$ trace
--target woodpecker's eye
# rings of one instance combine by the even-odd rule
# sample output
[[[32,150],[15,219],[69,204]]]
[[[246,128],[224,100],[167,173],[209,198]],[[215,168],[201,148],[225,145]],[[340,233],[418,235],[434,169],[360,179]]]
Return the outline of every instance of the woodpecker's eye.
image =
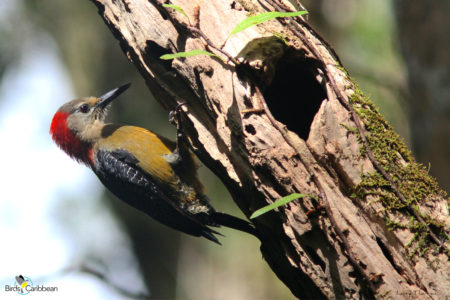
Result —
[[[89,105],[85,104],[84,104],[80,106],[79,109],[82,113],[87,113],[89,110]]]

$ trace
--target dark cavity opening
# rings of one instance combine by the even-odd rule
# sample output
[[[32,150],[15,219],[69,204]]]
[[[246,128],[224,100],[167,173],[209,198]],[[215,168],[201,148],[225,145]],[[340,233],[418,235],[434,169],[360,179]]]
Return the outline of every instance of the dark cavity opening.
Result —
[[[380,238],[376,237],[376,241],[380,248],[383,254],[391,264],[396,271],[400,274],[402,274],[401,270],[398,267],[395,263],[393,258],[389,250],[386,246],[381,240]]]
[[[278,62],[274,77],[270,85],[265,89],[264,94],[265,99],[268,106],[275,119],[285,124],[289,130],[297,133],[304,141],[308,138],[312,122],[322,102],[327,97],[324,85],[321,84],[316,77],[318,74],[318,62],[313,59],[309,59],[288,53]]]
[[[163,60],[159,58],[161,56],[167,54],[171,54],[173,53],[169,50],[165,48],[160,46],[154,42],[152,41],[147,41],[146,46],[146,51],[149,55],[149,57],[151,57],[155,59],[158,64],[162,65],[165,70],[171,70],[172,68],[172,61],[170,60]],[[153,66],[157,67],[154,62],[150,62]]]
[[[256,133],[256,128],[255,130],[254,126],[250,125],[246,125],[245,128],[246,132],[251,133],[249,134],[255,135]]]
[[[320,266],[323,272],[325,272],[326,268],[326,264],[316,252],[314,249],[306,245],[303,245],[303,249],[306,251],[310,258],[315,264]]]

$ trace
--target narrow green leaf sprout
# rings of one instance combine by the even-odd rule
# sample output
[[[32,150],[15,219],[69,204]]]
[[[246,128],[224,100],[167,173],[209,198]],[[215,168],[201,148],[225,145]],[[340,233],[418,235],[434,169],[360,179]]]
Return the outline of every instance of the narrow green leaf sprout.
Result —
[[[250,217],[250,219],[252,219],[261,216],[261,215],[266,213],[279,207],[285,205],[290,202],[297,199],[305,197],[310,197],[314,199],[316,199],[315,197],[307,194],[305,194],[294,193],[277,200],[273,203],[269,205],[265,206],[260,209],[256,210]]]
[[[188,18],[189,21],[189,17],[188,16],[182,8],[176,5],[170,4],[163,4],[163,7],[166,7],[171,8],[179,12]]]
[[[307,13],[306,11],[286,12],[279,12],[273,11],[275,12],[268,12],[249,17],[244,20],[240,23],[233,29],[229,35],[229,37],[250,27],[264,22],[273,19],[283,17],[293,17],[302,15]]]
[[[190,57],[198,55],[202,55],[213,56],[223,59],[213,53],[203,50],[199,49],[195,49],[187,52],[180,52],[172,54],[166,54],[161,56],[160,59],[167,60],[169,60],[182,57]]]

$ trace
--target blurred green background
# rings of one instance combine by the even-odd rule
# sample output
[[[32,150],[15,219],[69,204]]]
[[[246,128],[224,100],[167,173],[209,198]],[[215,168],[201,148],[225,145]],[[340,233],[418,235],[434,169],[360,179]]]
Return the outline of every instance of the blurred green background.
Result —
[[[0,154],[7,163],[1,178],[0,207],[0,234],[10,238],[0,259],[0,284],[10,283],[17,274],[32,276],[37,283],[62,287],[56,296],[75,295],[92,299],[127,299],[127,294],[149,294],[156,299],[294,299],[288,289],[276,278],[262,258],[257,240],[243,233],[221,228],[223,246],[218,246],[205,240],[179,234],[161,225],[122,203],[102,188],[95,176],[85,167],[74,163],[53,145],[48,130],[53,114],[60,105],[75,97],[98,95],[127,82],[134,84],[111,108],[108,120],[141,126],[173,138],[175,130],[168,122],[168,113],[159,107],[133,65],[129,62],[90,1],[33,0],[1,0],[0,5],[0,135],[3,141]],[[407,72],[397,40],[397,31],[393,3],[389,1],[352,0],[338,1],[311,1],[302,2],[310,11],[309,21],[336,50],[344,64],[363,90],[370,96],[399,134],[411,145],[411,132],[408,120],[408,85]],[[216,209],[243,217],[224,187],[204,166],[199,172]],[[103,279],[94,276],[96,272],[106,275]],[[19,257],[27,256],[28,260],[18,263]],[[23,232],[33,233],[24,237]]]

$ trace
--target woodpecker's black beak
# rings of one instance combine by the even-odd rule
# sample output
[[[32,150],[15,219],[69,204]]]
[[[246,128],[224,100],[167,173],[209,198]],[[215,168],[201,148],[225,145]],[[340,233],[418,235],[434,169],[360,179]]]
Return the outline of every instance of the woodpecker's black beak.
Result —
[[[95,108],[99,108],[103,109],[122,93],[130,87],[131,83],[128,83],[124,85],[114,89],[110,91],[99,97],[98,96],[99,101],[95,104]]]

